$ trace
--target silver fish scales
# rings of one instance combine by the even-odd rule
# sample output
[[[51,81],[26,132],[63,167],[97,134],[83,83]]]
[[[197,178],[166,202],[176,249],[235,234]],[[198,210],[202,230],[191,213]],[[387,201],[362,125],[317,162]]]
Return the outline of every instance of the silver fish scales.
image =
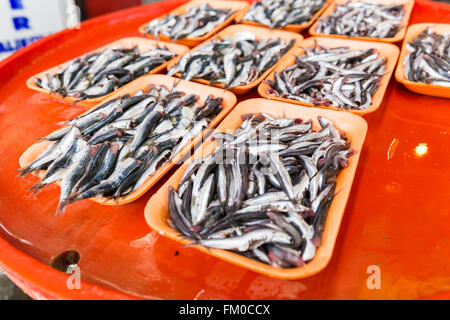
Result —
[[[126,48],[120,46],[108,48],[101,52],[97,52],[86,55],[80,58],[75,58],[62,68],[59,72],[51,74],[47,74],[42,78],[36,79],[36,85],[53,93],[59,94],[64,97],[69,96],[82,100],[99,97],[106,95],[172,59],[176,54],[165,47],[152,49],[145,51],[140,51],[138,47]]]
[[[281,118],[277,119],[267,114],[244,115],[242,125],[233,132],[215,134],[219,144],[211,155],[195,160],[189,165],[176,190],[170,186],[168,202],[170,214],[169,224],[178,230],[186,237],[193,240],[195,245],[202,245],[206,247],[230,250],[275,267],[289,268],[302,266],[315,256],[316,247],[319,246],[328,209],[334,196],[336,184],[335,179],[342,167],[348,166],[348,158],[352,152],[344,135],[339,134],[331,121],[318,117],[323,130],[317,132],[313,131],[309,121],[304,123],[298,119]],[[294,153],[284,156],[271,147],[258,149],[252,156],[249,152],[249,146],[262,141],[263,145],[284,145],[284,150],[291,149]],[[295,148],[296,143],[294,139],[280,143],[277,138],[288,133],[298,138],[305,137],[304,141],[310,145],[311,149]]]
[[[326,0],[285,0],[281,1],[277,0],[262,0],[254,3],[243,18],[242,20],[256,22],[270,27],[271,28],[281,28],[287,25],[299,25],[307,23],[325,4]]]
[[[284,56],[293,45],[295,41],[286,42],[282,39],[256,40],[256,35],[250,32],[239,32],[232,37],[218,40],[213,40],[194,51],[188,53],[183,56],[176,65],[169,70],[168,75],[180,74],[184,80],[198,79],[208,80],[211,84],[223,84],[225,87],[230,88],[249,84],[260,76]]]
[[[330,16],[319,18],[319,23],[316,31],[319,33],[342,35],[356,37],[387,38],[391,38],[395,36],[400,29],[407,27],[401,24],[405,13],[403,6],[394,4],[388,5],[375,2],[349,1],[341,5],[336,5],[335,9]]]
[[[378,88],[379,83],[385,72],[386,59],[381,57],[375,49],[361,50],[353,50],[345,47],[333,48],[327,48],[321,44],[317,43],[312,49],[305,48],[306,54],[301,56],[297,56],[295,64],[288,67],[279,73],[275,72],[273,80],[265,80],[269,85],[268,94],[318,105],[332,106],[344,109],[361,110],[367,109],[372,103],[372,98]]]
[[[62,191],[57,213],[63,212],[66,205],[84,199],[101,196],[107,199],[116,200],[129,194],[136,190],[163,165],[169,161],[184,147],[204,130],[212,119],[222,110],[222,98],[210,96],[201,104],[198,97],[160,85],[151,85],[147,90],[139,92],[133,96],[126,95],[102,104],[90,112],[63,123],[64,127],[41,139],[51,141],[50,146],[30,164],[20,170],[22,175],[48,169],[42,179],[31,188],[35,193],[47,185],[58,180],[62,180]]]
[[[145,28],[145,32],[152,35],[158,39],[160,34],[163,34],[173,40],[185,38],[194,38],[201,37],[209,33],[226,20],[235,12],[231,9],[226,9],[214,8],[206,3],[204,3],[199,6],[192,6],[187,8],[187,12],[183,14],[169,14],[164,17],[165,18],[152,20]]]
[[[419,35],[406,45],[407,50],[409,51],[403,62],[405,67],[405,74],[408,80],[416,82],[420,82],[450,87],[450,33],[439,34],[433,31],[432,28],[427,28],[419,34]]]

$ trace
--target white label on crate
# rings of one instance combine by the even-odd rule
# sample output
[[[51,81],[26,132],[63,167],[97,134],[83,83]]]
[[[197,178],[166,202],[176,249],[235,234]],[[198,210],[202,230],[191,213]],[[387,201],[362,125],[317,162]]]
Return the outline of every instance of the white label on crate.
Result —
[[[66,13],[68,4],[66,0],[0,0],[0,59],[4,58],[19,49],[38,39],[66,28]]]

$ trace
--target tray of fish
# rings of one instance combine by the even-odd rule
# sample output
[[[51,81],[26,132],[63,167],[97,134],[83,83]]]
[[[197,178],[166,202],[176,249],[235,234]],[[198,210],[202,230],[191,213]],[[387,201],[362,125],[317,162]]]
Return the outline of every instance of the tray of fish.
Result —
[[[165,14],[143,25],[139,28],[139,32],[144,35],[156,39],[160,39],[164,41],[170,41],[193,47],[204,41],[231,23],[240,12],[247,9],[249,4],[243,1],[218,1],[193,0],[179,7],[167,14]]]
[[[57,212],[63,212],[65,205],[88,198],[106,205],[126,204],[139,198],[179,161],[202,139],[209,129],[213,128],[236,104],[236,96],[230,92],[161,75],[151,75],[140,78],[134,83],[123,88],[108,100],[96,106],[79,116],[64,122],[63,126],[41,139],[42,141],[31,146],[20,158],[20,175],[24,176],[31,173],[38,175],[40,179],[30,190],[36,193],[49,184],[56,182],[61,186],[60,202]]]
[[[168,66],[168,75],[174,75],[184,79],[226,88],[237,94],[244,94],[260,83],[296,46],[303,39],[301,35],[286,31],[276,30],[270,30],[263,28],[246,25],[232,25],[221,31],[217,35],[192,49],[183,56],[171,62]]]
[[[167,67],[169,61],[189,51],[188,47],[178,44],[159,42],[149,39],[134,37],[121,39],[57,66],[37,74],[29,78],[26,83],[29,88],[65,101],[85,106],[92,106],[104,100],[110,96],[119,88],[143,75],[156,73]]]
[[[287,30],[294,32],[298,32],[311,26],[311,25],[321,14],[332,1],[333,0],[285,0],[281,1],[275,0],[263,0],[252,3],[253,4],[248,11],[239,13],[236,17],[236,22],[246,24]]]
[[[342,38],[348,38],[371,41],[390,42],[397,42],[403,40],[411,13],[414,5],[414,0],[369,0],[365,1],[357,0],[336,0],[333,4],[326,9],[318,20],[313,25],[308,32],[313,36],[322,36]]]
[[[395,75],[396,80],[400,82],[411,91],[427,95],[450,98],[450,24],[420,23],[409,27],[404,41]]]
[[[199,148],[191,159],[180,167],[149,201],[145,210],[145,217],[150,227],[165,236],[242,267],[273,277],[292,279],[310,276],[325,268],[331,256],[350,190],[367,129],[366,120],[352,114],[316,108],[309,108],[263,99],[251,99],[240,103],[223,121],[208,140]]]
[[[298,48],[277,67],[258,87],[259,94],[265,98],[304,105],[344,110],[361,115],[376,111],[380,106],[390,79],[396,64],[399,53],[399,49],[394,45],[386,43],[379,43],[354,40],[346,40],[331,38],[312,38],[305,39],[301,44],[302,48]]]

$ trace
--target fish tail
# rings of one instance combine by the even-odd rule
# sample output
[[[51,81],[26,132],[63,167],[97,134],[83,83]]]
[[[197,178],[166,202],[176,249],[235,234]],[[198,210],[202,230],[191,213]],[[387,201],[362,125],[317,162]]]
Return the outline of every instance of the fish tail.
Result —
[[[33,189],[32,195],[35,195],[42,190],[43,187],[45,187],[45,185],[41,184],[38,186],[34,187],[34,191]]]
[[[75,192],[71,194],[68,198],[68,199],[65,200],[67,206],[68,203],[69,204],[76,202],[80,200],[79,197],[80,192],[79,194],[79,192]]]
[[[199,239],[194,239],[196,240],[190,239],[188,239],[192,241],[192,242],[182,246],[181,248],[188,248],[193,247],[199,245],[201,245],[201,240]]]
[[[75,104],[76,104],[83,101],[84,99],[85,101],[88,97],[87,95],[83,95],[77,99],[74,103]]]
[[[26,166],[27,167],[20,168],[15,171],[20,173],[16,176],[22,178],[29,174],[32,171],[30,167]]]
[[[35,184],[26,190],[26,192],[31,192],[32,190],[34,195],[36,191],[36,189],[37,189],[40,182],[39,182]]]
[[[55,217],[59,215],[64,213],[65,211],[66,206],[69,204],[69,200],[67,198],[66,200],[60,201],[58,204],[58,206],[55,213]]]
[[[66,121],[63,121],[57,122],[57,125],[60,126],[66,125],[68,123],[67,119]]]
[[[125,159],[133,156],[134,155],[134,151],[131,151],[131,150],[127,152],[123,157],[123,159]]]
[[[82,186],[81,185],[79,189],[78,189],[76,194],[73,195],[77,197],[78,193],[81,193],[88,190],[94,186],[95,184],[93,182],[89,182],[91,183],[88,183]]]
[[[119,190],[116,191],[118,192],[113,193],[115,194],[108,198],[114,201],[117,206],[120,198],[121,198],[121,194]]]
[[[322,234],[315,234],[313,238],[312,239],[312,243],[317,247],[319,247],[321,245],[322,239]]]
[[[46,185],[41,182],[43,181],[38,181],[38,182],[28,189],[27,188],[26,192],[31,192],[32,190],[32,195],[34,195],[38,193],[38,192]]]

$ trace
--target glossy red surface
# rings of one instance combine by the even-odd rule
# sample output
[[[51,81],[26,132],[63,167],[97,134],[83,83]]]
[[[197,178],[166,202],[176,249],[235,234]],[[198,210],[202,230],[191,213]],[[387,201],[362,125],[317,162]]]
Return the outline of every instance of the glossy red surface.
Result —
[[[86,10],[87,17],[92,18],[109,13],[119,10],[142,4],[142,0],[99,0],[91,1],[87,0],[89,1],[84,1]]]
[[[108,298],[205,299],[338,299],[361,298],[377,299],[449,297],[450,284],[449,193],[450,100],[419,95],[408,91],[392,79],[380,110],[364,117],[370,126],[331,262],[326,269],[315,276],[297,281],[272,279],[224,262],[191,248],[186,248],[151,231],[144,221],[144,205],[165,179],[134,203],[118,207],[105,207],[88,200],[70,206],[64,216],[53,218],[60,188],[52,185],[34,197],[25,192],[36,179],[30,176],[22,180],[15,177],[19,156],[36,138],[55,128],[57,122],[83,112],[81,108],[58,102],[26,88],[25,81],[30,75],[119,38],[138,34],[137,27],[152,18],[172,9],[184,1],[165,1],[160,3],[132,9],[96,19],[83,24],[81,30],[65,31],[31,45],[0,64],[0,166],[2,174],[0,181],[0,267],[34,298],[63,298],[104,299]],[[69,249],[75,249],[81,253],[80,267],[83,281],[81,290],[69,290],[65,284],[68,276],[47,266],[57,254]],[[450,6],[417,0],[410,22],[448,22]],[[372,265],[379,266],[381,273],[381,289],[370,290],[367,286],[367,268]],[[255,97],[257,93],[253,92],[239,99]]]

